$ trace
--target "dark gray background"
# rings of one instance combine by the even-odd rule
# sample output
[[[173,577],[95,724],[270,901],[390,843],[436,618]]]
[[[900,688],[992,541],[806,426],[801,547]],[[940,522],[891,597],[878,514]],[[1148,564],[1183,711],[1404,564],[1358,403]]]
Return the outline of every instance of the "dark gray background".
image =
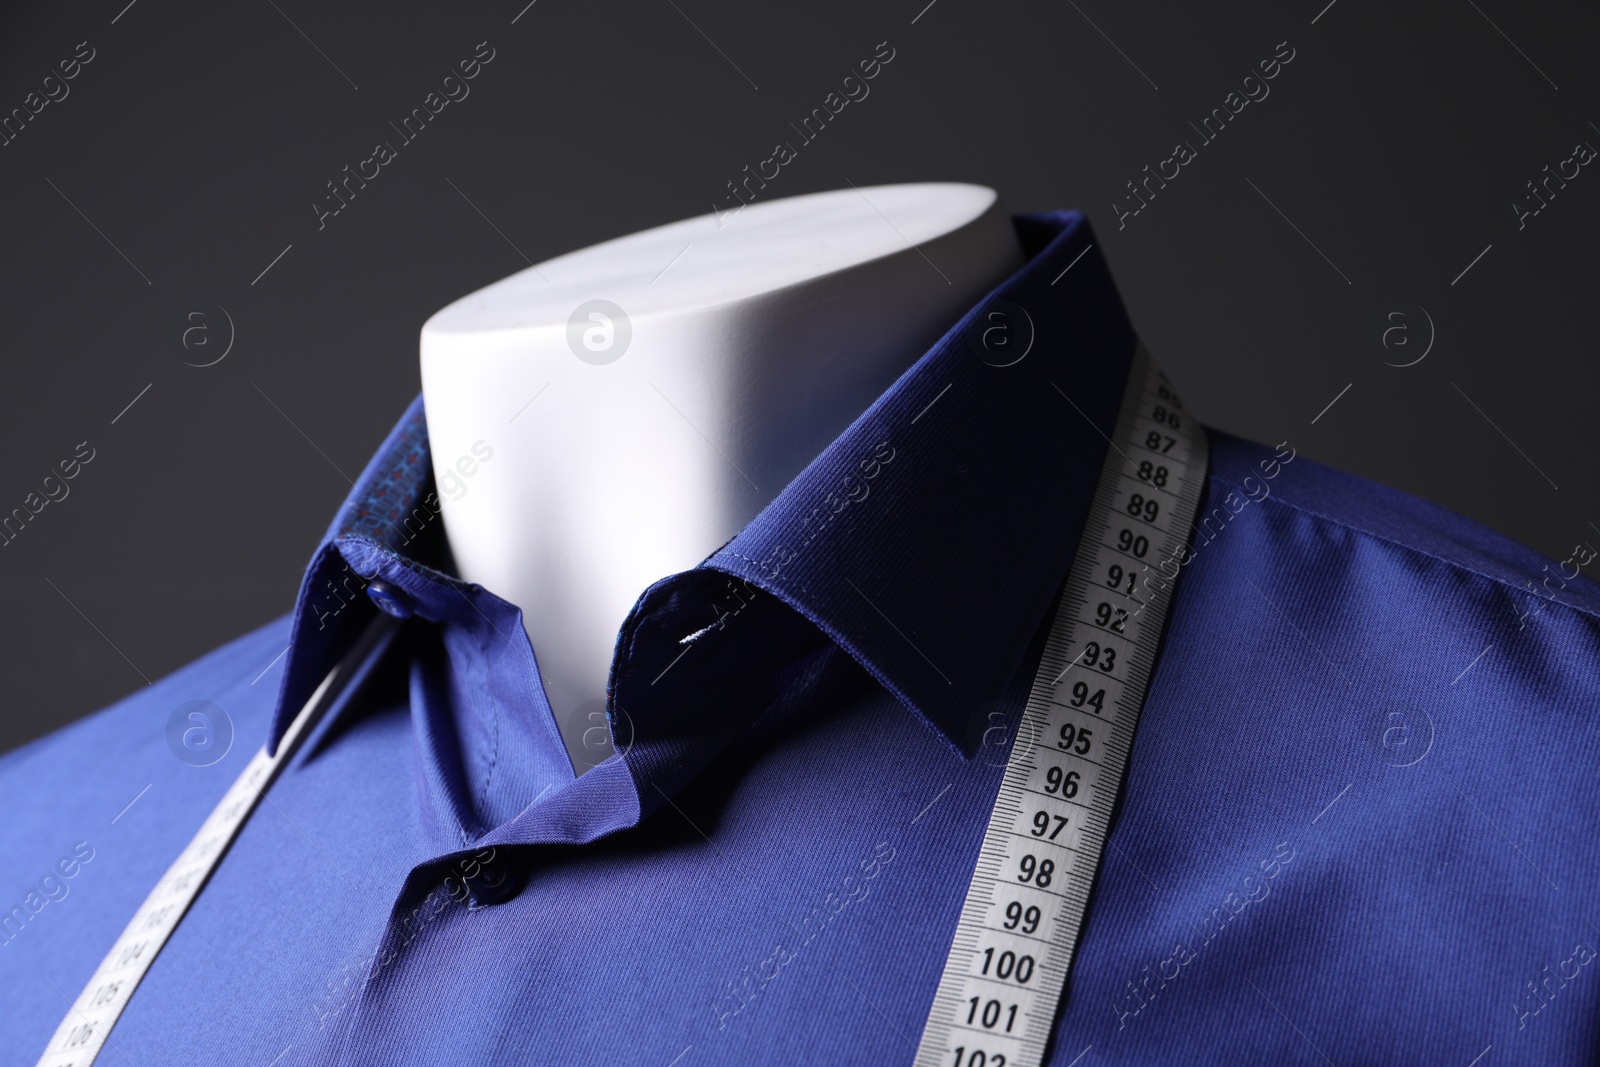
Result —
[[[883,40],[896,59],[768,189],[769,196],[906,180],[962,179],[996,186],[1014,211],[1078,206],[1089,213],[1141,334],[1204,421],[1434,499],[1562,559],[1580,539],[1600,544],[1592,412],[1599,376],[1591,325],[1600,176],[1589,166],[1519,232],[1512,202],[1583,139],[1598,147],[1594,5],[1442,0],[1400,6],[1363,0],[1216,4],[924,1],[757,4],[710,0],[507,0],[441,5],[96,0],[86,4],[9,3],[0,19],[0,113],[8,113],[85,39],[97,56],[0,156],[3,202],[0,513],[8,513],[85,439],[96,458],[0,555],[0,748],[9,748],[98,707],[292,607],[300,574],[334,508],[418,385],[416,331],[442,304],[546,256],[706,210],[745,164],[753,165]],[[345,164],[355,164],[481,40],[496,49],[495,61],[324,230],[310,206]],[[1112,205],[1145,165],[1155,165],[1282,40],[1297,52],[1270,88],[1120,232]],[[180,343],[189,311],[207,311],[220,344],[231,314],[237,343],[219,365]],[[1426,342],[1425,307],[1438,332],[1427,360],[1401,370]],[[1408,324],[1411,346],[1385,350],[1384,330]]]

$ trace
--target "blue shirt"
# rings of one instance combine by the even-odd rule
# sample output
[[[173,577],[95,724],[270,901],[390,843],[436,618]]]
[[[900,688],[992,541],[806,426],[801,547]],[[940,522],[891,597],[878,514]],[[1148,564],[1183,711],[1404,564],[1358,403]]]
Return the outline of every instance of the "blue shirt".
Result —
[[[32,1064],[100,958],[255,750],[270,743],[384,604],[408,619],[284,770],[134,995],[101,1062],[141,1064],[909,1064],[927,1015],[1038,655],[1103,459],[1136,339],[1084,219],[1058,212],[1016,220],[1030,262],[964,318],[742,531],[698,567],[644,589],[617,642],[608,712],[617,754],[574,776],[515,607],[449,575],[419,400],[379,449],[312,559],[294,611],[73,726],[0,758],[0,1056]],[[1213,432],[1207,484],[1154,675],[1050,1052],[1051,1064],[1340,1063],[1593,1063],[1600,1019],[1597,699],[1600,587],[1583,574],[1592,546],[1554,562],[1439,507],[1314,464],[1287,443],[1265,448]],[[226,713],[232,744],[216,763],[176,758],[168,722],[194,700]],[[984,360],[979,338],[995,306],[1026,309],[1033,348],[1009,367]]]

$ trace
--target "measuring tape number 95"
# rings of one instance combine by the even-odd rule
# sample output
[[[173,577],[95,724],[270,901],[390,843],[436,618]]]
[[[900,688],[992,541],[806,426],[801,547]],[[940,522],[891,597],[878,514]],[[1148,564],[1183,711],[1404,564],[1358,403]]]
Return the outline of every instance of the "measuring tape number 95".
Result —
[[[1169,605],[1171,580],[1150,580],[1153,562],[1178,557],[1198,505],[1208,459],[1205,435],[1183,412],[1174,389],[1139,345],[1104,466],[1017,733],[915,1062],[916,1067],[1037,1067],[1043,1060],[1074,953]]]

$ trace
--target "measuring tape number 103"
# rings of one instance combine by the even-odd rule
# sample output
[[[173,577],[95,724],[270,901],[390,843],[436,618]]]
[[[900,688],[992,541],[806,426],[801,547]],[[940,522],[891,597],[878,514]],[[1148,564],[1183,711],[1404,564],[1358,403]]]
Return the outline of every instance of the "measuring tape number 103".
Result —
[[[1204,482],[1208,455],[1205,433],[1189,419],[1172,387],[1141,345],[1137,348],[1110,447],[1005,771],[915,1062],[916,1067],[1037,1067],[1042,1063],[1069,971],[1167,613],[1172,582],[1152,577],[1153,563],[1180,557]]]

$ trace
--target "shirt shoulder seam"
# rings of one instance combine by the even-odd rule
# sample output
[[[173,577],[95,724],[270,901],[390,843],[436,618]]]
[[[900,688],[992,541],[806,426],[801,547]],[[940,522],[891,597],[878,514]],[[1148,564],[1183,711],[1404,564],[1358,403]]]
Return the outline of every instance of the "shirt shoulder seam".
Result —
[[[1600,622],[1600,613],[1583,606],[1562,601],[1553,596],[1546,597],[1529,588],[1520,588],[1501,577],[1486,573],[1474,567],[1369,529],[1309,506],[1268,495],[1265,501],[1317,518],[1353,532],[1441,563],[1455,570],[1467,573],[1494,583],[1514,592],[1575,611]],[[1249,495],[1248,490],[1223,476],[1212,472],[1209,480]]]

